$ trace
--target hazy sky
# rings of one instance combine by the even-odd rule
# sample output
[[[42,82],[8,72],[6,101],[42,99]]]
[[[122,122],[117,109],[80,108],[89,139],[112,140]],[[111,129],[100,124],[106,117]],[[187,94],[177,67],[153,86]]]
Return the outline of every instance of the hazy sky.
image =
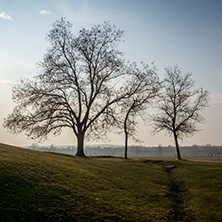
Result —
[[[65,16],[73,25],[73,32],[77,33],[79,29],[84,27],[89,28],[94,25],[103,23],[108,20],[119,28],[125,31],[124,41],[119,47],[125,54],[126,60],[149,63],[155,61],[161,79],[164,75],[164,68],[177,64],[184,72],[191,71],[197,88],[202,87],[210,92],[210,101],[209,106],[204,112],[207,123],[199,125],[203,132],[183,141],[183,145],[206,144],[222,145],[222,12],[222,0],[217,0],[0,0],[0,125],[0,142],[16,145],[29,145],[35,142],[21,134],[17,135],[10,134],[2,126],[3,120],[12,110],[15,105],[12,101],[11,88],[22,78],[31,78],[37,74],[36,63],[42,59],[48,45],[46,35],[54,22]],[[153,146],[173,144],[173,140],[164,134],[151,135],[151,126],[142,124],[139,128],[138,137],[144,141],[143,145]],[[43,144],[52,144],[56,145],[67,144],[75,144],[76,140],[74,134],[66,129],[61,136],[51,138]],[[118,144],[123,144],[123,137],[111,135],[109,143]]]

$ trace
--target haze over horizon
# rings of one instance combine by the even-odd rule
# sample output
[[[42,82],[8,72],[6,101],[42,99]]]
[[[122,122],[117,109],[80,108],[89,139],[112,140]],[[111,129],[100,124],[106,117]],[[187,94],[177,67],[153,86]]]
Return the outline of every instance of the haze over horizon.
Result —
[[[64,17],[73,24],[73,33],[77,34],[80,28],[89,28],[95,25],[108,21],[125,32],[123,41],[118,47],[124,54],[124,59],[131,61],[149,63],[154,62],[158,69],[158,75],[162,79],[164,75],[164,68],[177,64],[184,72],[192,72],[192,77],[196,83],[195,88],[202,87],[210,92],[209,106],[203,113],[207,123],[198,126],[202,131],[194,136],[186,139],[180,145],[203,145],[207,144],[222,145],[222,12],[222,0],[188,0],[184,1],[172,0],[113,0],[109,1],[97,0],[92,1],[88,0],[41,0],[37,1],[31,0],[0,0],[0,25],[2,33],[0,37],[0,143],[5,143],[20,146],[30,145],[37,142],[27,138],[24,134],[13,135],[3,128],[2,123],[15,106],[12,100],[12,87],[21,79],[32,79],[38,72],[36,64],[41,61],[49,44],[46,40],[46,36],[55,21]],[[147,123],[139,125],[138,136],[142,141],[143,146],[174,145],[173,139],[164,133],[151,135],[151,123]],[[66,130],[58,137],[49,136],[49,140],[39,145],[76,145],[76,137],[70,130]],[[120,145],[124,144],[124,136],[110,134],[108,143]],[[106,143],[102,141],[91,142],[97,144]],[[130,145],[135,144],[131,141]]]

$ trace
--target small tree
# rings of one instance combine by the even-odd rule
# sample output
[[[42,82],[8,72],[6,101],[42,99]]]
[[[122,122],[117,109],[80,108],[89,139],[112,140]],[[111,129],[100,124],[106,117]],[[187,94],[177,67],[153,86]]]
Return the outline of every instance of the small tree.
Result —
[[[42,62],[39,64],[40,70],[40,74],[36,76],[34,81],[27,80],[23,81],[13,89],[13,99],[18,104],[13,111],[4,122],[4,126],[8,128],[14,133],[18,133],[25,131],[29,137],[36,139],[46,139],[49,133],[56,135],[61,133],[64,127],[71,128],[77,138],[77,156],[85,156],[84,151],[84,144],[85,138],[92,139],[101,138],[115,122],[114,111],[114,105],[118,102],[129,97],[133,94],[120,90],[120,78],[126,73],[124,63],[121,52],[117,50],[117,44],[122,38],[123,32],[108,23],[101,25],[97,25],[88,30],[83,28],[79,32],[77,36],[74,36],[71,31],[72,25],[63,18],[56,22],[48,35],[50,46],[47,51]]]
[[[134,141],[138,142],[139,141],[135,135],[137,122],[136,119],[139,114],[144,121],[144,114],[152,100],[155,98],[159,90],[160,90],[161,84],[156,73],[156,68],[154,67],[150,68],[149,66],[144,64],[143,70],[140,70],[133,66],[133,71],[128,73],[132,74],[130,79],[126,82],[125,91],[129,91],[129,93],[132,93],[132,96],[122,101],[121,102],[121,112],[120,117],[122,115],[124,132],[125,136],[125,158],[127,158],[128,146],[128,138],[131,137]],[[123,125],[121,124],[120,127]]]
[[[180,69],[176,66],[172,68],[166,68],[166,75],[164,80],[164,84],[163,91],[160,97],[160,101],[158,107],[159,113],[153,116],[152,118],[154,122],[154,134],[165,129],[169,134],[174,136],[177,154],[177,159],[181,159],[181,155],[180,153],[178,139],[182,139],[185,137],[191,136],[198,131],[199,131],[195,124],[205,121],[203,117],[199,112],[206,107],[208,102],[208,92],[202,89],[198,90],[193,90],[194,82],[191,78],[191,72],[183,75]]]

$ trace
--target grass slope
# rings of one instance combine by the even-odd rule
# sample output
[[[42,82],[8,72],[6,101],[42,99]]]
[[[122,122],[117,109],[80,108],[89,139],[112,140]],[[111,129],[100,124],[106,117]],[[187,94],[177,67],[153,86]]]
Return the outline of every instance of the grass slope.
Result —
[[[80,158],[55,154],[43,153],[7,146],[0,144],[0,221],[174,221],[173,216],[173,204],[170,195],[172,182],[168,174],[161,163],[159,164],[143,163],[131,160],[127,161],[123,159],[113,158],[106,159],[102,158]],[[183,182],[187,189],[191,200],[190,206],[195,210],[198,221],[219,221],[221,214],[218,210],[220,210],[221,198],[221,164],[202,163],[187,161],[172,161],[168,164],[174,164],[178,167],[172,170],[178,180]]]
[[[162,218],[167,218],[169,200],[166,198],[168,182],[166,174],[162,171],[162,166],[144,164],[116,159],[80,158],[51,154],[37,152],[10,147],[1,147],[0,148],[0,211],[1,221],[103,221],[157,221]]]
[[[183,181],[185,186],[184,188],[188,190],[189,196],[191,202],[192,210],[196,212],[196,214],[200,221],[222,221],[222,164],[218,163],[183,161],[179,161],[175,163],[177,167],[174,172],[177,176],[178,181]]]

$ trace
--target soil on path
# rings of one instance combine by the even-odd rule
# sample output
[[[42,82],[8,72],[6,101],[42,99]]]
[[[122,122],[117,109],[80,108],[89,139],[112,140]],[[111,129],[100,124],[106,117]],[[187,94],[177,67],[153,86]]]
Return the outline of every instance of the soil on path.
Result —
[[[178,178],[173,170],[176,167],[173,165],[167,164],[163,162],[164,167],[169,179],[170,189],[170,193],[169,191],[168,197],[171,201],[172,205],[171,207],[172,211],[169,212],[169,221],[178,221],[189,222],[193,222],[197,221],[197,220],[191,206],[191,202],[189,197],[189,193],[185,186],[185,184]]]
[[[193,210],[192,209],[192,204],[190,200],[189,193],[185,186],[185,185],[178,177],[174,171],[175,166],[172,164],[168,162],[167,163],[161,160],[143,160],[142,163],[146,163],[153,164],[163,165],[163,168],[166,173],[169,180],[169,192],[167,196],[172,204],[171,206],[171,210],[169,211],[168,220],[170,222],[176,221],[179,222],[196,222],[198,221]]]

